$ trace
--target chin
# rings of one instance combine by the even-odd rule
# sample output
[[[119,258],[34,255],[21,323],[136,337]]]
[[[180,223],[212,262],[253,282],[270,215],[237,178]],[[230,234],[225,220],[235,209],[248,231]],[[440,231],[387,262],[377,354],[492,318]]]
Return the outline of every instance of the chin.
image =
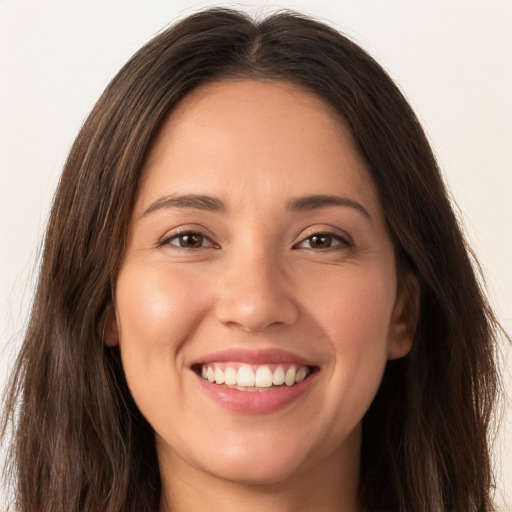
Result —
[[[225,481],[250,485],[269,485],[283,482],[291,478],[303,469],[304,464],[309,458],[302,442],[295,442],[291,443],[281,438],[262,439],[260,435],[257,439],[247,440],[235,435],[228,439],[225,435],[223,441],[213,442],[210,437],[208,445],[196,445],[188,454],[182,453],[178,454],[184,462],[201,472]],[[302,446],[302,451],[297,449]]]
[[[221,463],[216,463],[205,468],[211,475],[217,478],[235,483],[250,485],[271,485],[281,483],[292,478],[298,471],[301,466],[297,461],[286,460],[280,457],[270,455],[264,460],[260,457],[256,460],[250,461],[249,457],[241,457],[223,458]]]

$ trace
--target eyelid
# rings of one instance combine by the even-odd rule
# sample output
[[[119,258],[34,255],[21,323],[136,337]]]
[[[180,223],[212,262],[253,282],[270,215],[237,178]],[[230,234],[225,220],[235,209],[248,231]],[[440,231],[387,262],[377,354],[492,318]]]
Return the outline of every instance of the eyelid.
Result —
[[[211,235],[205,233],[205,229],[198,226],[183,226],[174,229],[162,237],[157,243],[157,247],[170,246],[178,250],[191,251],[197,251],[209,248],[221,248],[214,241]],[[344,248],[349,248],[354,246],[354,242],[348,233],[339,229],[331,227],[311,227],[302,232],[298,241],[293,246],[294,249],[299,247],[303,242],[316,235],[324,235],[331,236],[340,243],[325,249],[309,249],[316,252],[327,251],[331,249],[336,250],[337,247]],[[189,248],[181,247],[177,244],[171,244],[170,241],[174,239],[187,234],[195,234],[201,236],[210,243],[206,246],[202,246],[198,248]]]
[[[179,250],[190,251],[196,251],[209,248],[219,248],[219,245],[214,242],[211,236],[205,234],[205,230],[199,227],[191,226],[184,226],[175,229],[163,236],[162,239],[158,241],[157,245],[158,247],[169,246]],[[171,244],[170,241],[181,236],[191,234],[199,235],[208,241],[209,245],[196,248],[189,248],[181,247],[175,244]]]
[[[308,229],[300,235],[300,240],[294,244],[294,248],[297,248],[303,243],[310,238],[316,235],[325,235],[330,236],[334,238],[340,242],[339,246],[343,248],[349,248],[354,246],[354,242],[351,236],[344,231],[332,227],[322,228],[318,227],[308,228]],[[324,249],[322,251],[327,251],[331,249],[335,250],[338,246],[338,245]],[[320,253],[322,249],[316,249],[310,249]]]

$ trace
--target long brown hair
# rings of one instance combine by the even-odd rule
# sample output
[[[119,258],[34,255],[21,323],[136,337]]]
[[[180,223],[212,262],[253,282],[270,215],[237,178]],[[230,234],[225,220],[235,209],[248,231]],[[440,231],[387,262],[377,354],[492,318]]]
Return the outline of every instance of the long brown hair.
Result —
[[[152,429],[135,406],[127,388],[117,348],[107,348],[102,339],[102,315],[111,300],[143,161],[162,123],[186,94],[203,84],[235,77],[286,80],[318,96],[347,122],[377,186],[401,267],[416,274],[421,286],[421,312],[412,353],[400,360],[389,362],[379,392],[364,419],[360,491],[361,508],[368,511],[430,512],[435,511],[483,512],[492,509],[488,429],[498,387],[494,355],[497,324],[477,280],[472,258],[453,212],[434,157],[421,126],[404,97],[380,66],[356,44],[326,25],[294,13],[280,12],[257,22],[233,10],[213,9],[194,14],[155,37],[122,68],[96,104],[72,147],[59,184],[47,230],[39,281],[24,343],[15,367],[6,401],[4,428],[11,422],[14,429],[13,458],[16,483],[16,510],[39,512],[155,511],[159,504],[160,482]]]

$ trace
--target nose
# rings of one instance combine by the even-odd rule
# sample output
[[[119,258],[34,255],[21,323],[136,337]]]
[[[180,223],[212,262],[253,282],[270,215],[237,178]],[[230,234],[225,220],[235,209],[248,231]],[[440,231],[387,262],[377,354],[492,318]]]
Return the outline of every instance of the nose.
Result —
[[[255,255],[247,255],[234,258],[226,265],[226,269],[219,281],[219,293],[216,305],[216,316],[218,320],[228,326],[237,328],[246,332],[262,332],[272,327],[290,325],[296,323],[299,313],[298,303],[294,300],[293,288],[291,280],[283,270],[277,259],[269,255],[259,257]]]

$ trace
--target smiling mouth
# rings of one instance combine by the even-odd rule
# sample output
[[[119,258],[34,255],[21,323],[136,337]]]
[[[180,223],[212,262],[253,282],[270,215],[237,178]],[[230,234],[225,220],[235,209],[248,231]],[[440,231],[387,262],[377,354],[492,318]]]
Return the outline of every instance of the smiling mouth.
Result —
[[[253,365],[236,362],[213,362],[206,364],[198,364],[193,366],[192,369],[196,374],[211,383],[220,386],[248,392],[261,392],[270,391],[287,387],[292,387],[308,378],[314,372],[319,368],[307,365],[285,364],[269,364]]]

